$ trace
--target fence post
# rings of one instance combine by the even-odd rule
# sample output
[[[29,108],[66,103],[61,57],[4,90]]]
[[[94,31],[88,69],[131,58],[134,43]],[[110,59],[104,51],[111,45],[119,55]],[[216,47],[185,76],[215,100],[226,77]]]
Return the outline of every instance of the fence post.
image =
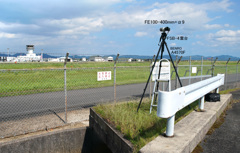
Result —
[[[218,57],[216,57],[216,58],[212,64],[212,78],[214,75],[214,70],[215,62],[217,61]]]
[[[152,82],[150,78],[150,89],[149,96],[151,100],[152,92]],[[152,70],[152,62],[153,62],[155,58],[155,54],[152,59],[150,61],[150,73]]]
[[[238,85],[238,65],[240,61],[240,59],[239,59],[236,66],[236,76],[237,74],[236,79],[236,88]]]
[[[189,58],[189,84],[191,84],[191,55]]]
[[[178,60],[178,55],[176,55],[176,62],[175,66],[177,71],[178,71],[178,62],[177,64]],[[175,73],[175,89],[177,89],[177,77]],[[170,79],[171,79],[171,78],[170,77]]]
[[[226,63],[226,67],[225,76],[225,91],[227,88],[227,65],[231,58],[230,57]]]
[[[176,55],[176,59],[177,63],[176,61],[176,69],[177,73],[176,71],[175,74],[178,73],[178,69],[179,69],[178,65],[180,62],[182,58],[182,55],[178,61],[177,62],[177,57]],[[179,88],[178,87],[177,75],[175,75],[176,79],[175,77],[175,89]]]
[[[116,63],[118,59],[119,55],[118,53],[114,63],[114,102],[116,105]]]
[[[67,81],[66,70],[66,66],[69,54],[67,51],[65,60],[64,65],[64,84],[65,98],[65,123],[67,123],[67,83],[66,79]]]
[[[201,58],[201,80],[202,82],[202,78],[203,66],[203,55]]]

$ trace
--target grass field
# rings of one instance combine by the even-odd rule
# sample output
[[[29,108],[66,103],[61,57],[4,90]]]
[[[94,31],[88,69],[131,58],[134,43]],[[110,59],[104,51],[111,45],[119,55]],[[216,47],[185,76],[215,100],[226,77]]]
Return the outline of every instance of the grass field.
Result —
[[[59,68],[63,68],[64,64],[59,62],[54,63],[46,62],[42,63],[40,62],[32,63],[28,62],[30,63],[0,63],[0,69],[10,70],[13,69],[46,69]],[[111,62],[73,62],[71,63],[67,63],[67,68],[85,68],[106,67],[113,67],[115,63]],[[118,61],[117,66],[150,66],[150,62],[119,62]],[[214,64],[217,66],[222,65],[220,66],[225,66],[226,62],[227,61],[218,61]],[[201,61],[191,61],[191,65],[201,65]],[[189,62],[187,61],[182,61],[178,64],[181,66],[182,65],[189,65]],[[228,66],[236,66],[236,61],[230,61],[228,64]],[[211,61],[203,61],[203,65],[211,65]]]
[[[1,83],[0,92],[0,96],[9,96],[30,94],[64,90],[64,76],[63,63],[0,63],[0,85]],[[81,62],[77,63],[67,63],[67,89],[69,90],[89,88],[93,88],[109,86],[113,86],[114,74],[114,62]],[[133,62],[129,63],[119,62],[117,64],[117,68],[116,81],[117,85],[140,83],[146,82],[150,72],[150,62]],[[112,71],[112,80],[106,81],[97,81],[97,71]],[[179,76],[189,76],[189,72],[185,72],[189,69],[189,66],[182,66],[188,64],[187,60],[180,63],[179,70]],[[225,65],[219,66],[220,65],[225,64],[224,60],[223,62],[217,62],[214,70],[214,74],[221,73],[225,73],[226,68]],[[236,64],[230,61],[228,68],[228,74],[232,73],[236,73]],[[207,71],[212,67],[210,66],[203,66],[203,75],[207,74],[205,73],[211,74],[211,71]],[[201,64],[201,61],[191,61],[192,66]],[[204,65],[210,64],[210,61],[204,61]],[[172,79],[176,78],[175,77],[175,73],[173,73]],[[201,70],[201,66],[197,66],[198,70]],[[201,75],[200,71],[197,75]],[[171,67],[171,72],[173,69]]]

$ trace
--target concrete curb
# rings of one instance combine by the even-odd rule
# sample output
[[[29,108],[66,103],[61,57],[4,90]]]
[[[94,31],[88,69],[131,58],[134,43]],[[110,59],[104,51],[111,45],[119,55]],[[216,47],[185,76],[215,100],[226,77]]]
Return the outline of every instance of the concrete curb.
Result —
[[[90,124],[90,128],[94,129],[93,130],[108,147],[113,153],[132,153],[133,151],[133,146],[129,140],[125,139],[122,133],[115,129],[109,124],[99,115],[91,108],[90,111],[90,120],[89,118]]]
[[[155,153],[159,152],[163,153],[172,152],[181,153],[192,152],[194,149],[198,144],[204,137],[208,131],[227,106],[231,100],[233,95],[229,94],[225,94],[227,95],[221,95],[221,101],[219,102],[206,102],[205,105],[205,112],[192,112],[187,116],[176,124],[175,123],[174,137],[170,138],[167,138],[163,136],[159,136],[149,143],[142,148],[139,152],[144,153]]]
[[[89,152],[89,148],[86,143],[87,143],[91,140],[87,140],[87,136],[90,131],[87,127],[80,127],[82,128],[77,128],[61,130],[57,131],[49,132],[43,132],[40,134],[29,136],[28,136],[21,138],[11,138],[14,140],[10,140],[6,142],[0,143],[0,153],[12,153],[16,152],[20,153],[31,152],[37,152],[41,153],[48,152],[67,152],[74,153],[85,152]]]

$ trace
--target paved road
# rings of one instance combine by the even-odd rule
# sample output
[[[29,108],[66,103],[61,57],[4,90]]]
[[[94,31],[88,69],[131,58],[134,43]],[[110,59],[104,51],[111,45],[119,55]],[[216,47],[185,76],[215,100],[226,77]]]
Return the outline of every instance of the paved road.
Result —
[[[211,152],[212,153],[240,153],[240,102],[233,104],[233,107],[227,111],[227,114],[224,123],[211,134],[213,135],[207,136],[206,136],[204,141],[202,141],[201,145],[203,149],[203,152],[207,153]],[[240,89],[239,91],[233,92],[233,99],[240,101]]]
[[[46,114],[54,112],[60,112],[64,111],[65,105],[65,96],[63,91],[58,92],[42,93],[37,94],[17,96],[7,97],[0,97],[0,121],[4,121],[18,118],[23,117],[27,117],[37,115]],[[89,107],[99,103],[114,101],[114,87],[103,87],[101,88],[96,88],[76,90],[68,91],[67,94],[67,102],[68,110]],[[140,84],[134,84],[117,86],[117,100],[129,99],[133,99],[142,95],[145,86],[145,82]],[[228,80],[233,82],[237,79],[234,79],[235,75],[230,75]],[[188,85],[189,81],[187,80],[182,80],[183,85]],[[149,96],[150,90],[151,89],[147,88],[145,96]],[[200,81],[200,79],[191,79],[191,83],[195,82]],[[171,89],[175,89],[175,81],[172,81],[172,85]],[[153,82],[152,85],[153,88]],[[231,85],[231,83],[228,84]],[[162,85],[159,86],[162,87]]]

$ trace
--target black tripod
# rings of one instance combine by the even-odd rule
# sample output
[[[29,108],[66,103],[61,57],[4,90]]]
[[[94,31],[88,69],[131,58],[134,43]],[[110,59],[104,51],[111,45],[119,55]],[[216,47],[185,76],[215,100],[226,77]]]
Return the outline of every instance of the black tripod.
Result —
[[[142,102],[143,96],[144,98],[145,92],[146,90],[152,74],[154,68],[160,52],[161,52],[160,60],[161,58],[162,60],[164,50],[164,45],[166,46],[168,53],[174,69],[177,77],[179,81],[181,88],[182,86],[182,84],[177,71],[173,61],[169,50],[166,42],[165,41],[166,37],[170,30],[169,26],[164,28],[160,28],[160,30],[162,33],[160,38],[159,43],[158,45],[160,46],[156,57],[154,61],[154,63],[151,70],[150,74],[145,87],[140,101],[138,106],[137,111],[137,113],[139,109]],[[158,79],[160,79],[161,65],[162,67],[162,61],[160,63],[158,75]],[[158,90],[159,85],[159,81],[157,84],[157,89],[155,90]],[[168,33],[166,33],[167,31]]]

